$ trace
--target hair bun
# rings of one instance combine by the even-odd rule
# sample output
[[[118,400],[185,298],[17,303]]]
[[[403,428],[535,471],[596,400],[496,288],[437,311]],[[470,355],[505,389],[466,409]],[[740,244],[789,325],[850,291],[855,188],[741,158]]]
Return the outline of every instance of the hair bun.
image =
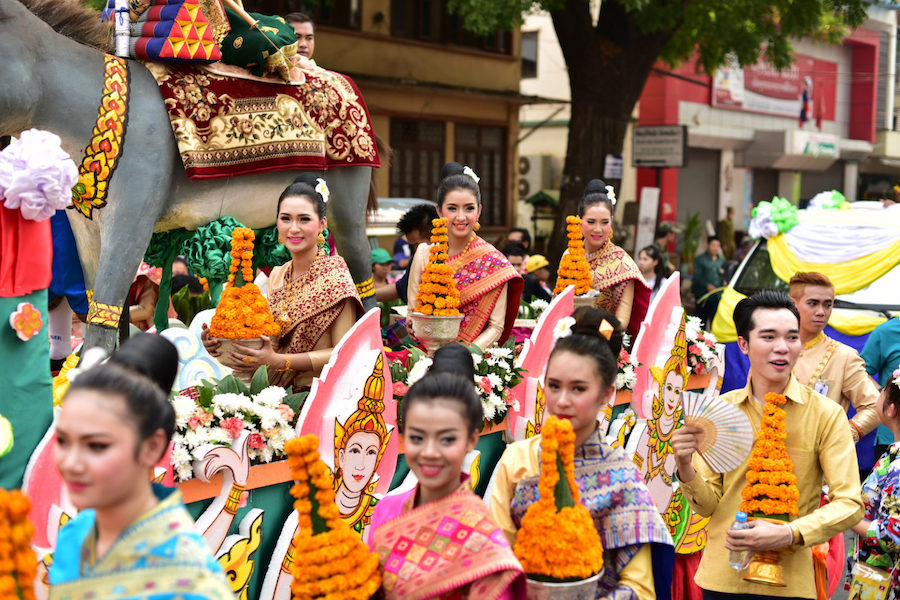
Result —
[[[303,172],[294,179],[292,183],[303,183],[308,185],[314,189],[318,182],[318,178],[315,174],[308,172]]]
[[[176,347],[168,340],[160,336],[146,333],[142,333],[129,339],[115,352],[109,357],[109,362],[117,364],[145,376],[155,382],[163,392],[167,395],[171,392],[175,379],[178,367],[178,353]]]
[[[603,180],[599,179],[593,179],[588,182],[585,188],[583,194],[583,198],[591,194],[601,193],[606,195],[607,191],[607,184]]]
[[[464,345],[457,343],[450,343],[441,347],[434,353],[432,365],[429,372],[448,372],[463,375],[472,381],[474,378],[474,364],[471,353]]]
[[[445,179],[450,176],[455,175],[459,175],[463,174],[463,166],[459,163],[454,161],[450,161],[444,165],[441,171],[441,180]]]
[[[572,328],[572,333],[601,338],[609,347],[616,358],[622,349],[624,332],[620,322],[612,313],[606,310],[587,307],[580,307],[573,315],[576,321]],[[599,332],[604,319],[615,329],[608,340]]]

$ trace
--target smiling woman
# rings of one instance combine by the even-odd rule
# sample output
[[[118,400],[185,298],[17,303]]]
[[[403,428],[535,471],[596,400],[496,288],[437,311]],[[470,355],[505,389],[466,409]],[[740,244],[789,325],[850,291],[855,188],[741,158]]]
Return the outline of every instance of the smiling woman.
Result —
[[[524,574],[510,547],[490,517],[483,500],[472,492],[468,479],[461,471],[466,454],[474,449],[478,439],[478,428],[483,418],[481,405],[472,380],[473,367],[467,355],[462,366],[457,361],[458,354],[448,353],[446,349],[460,346],[451,344],[436,353],[432,370],[410,388],[401,404],[398,424],[404,439],[406,459],[418,482],[410,492],[383,497],[374,511],[369,545],[386,560],[384,564],[383,588],[387,598],[419,599],[445,597],[502,600],[525,597]],[[420,551],[432,555],[430,562],[411,559]],[[455,543],[440,545],[434,535],[452,537]],[[409,548],[411,542],[419,548]]]
[[[62,404],[57,423],[55,462],[68,490],[71,501],[81,512],[60,530],[49,575],[50,597],[123,599],[137,597],[152,587],[157,597],[172,597],[188,591],[197,599],[227,599],[234,598],[223,572],[200,535],[193,532],[193,522],[182,503],[179,491],[151,484],[147,476],[166,450],[175,426],[175,415],[168,398],[177,367],[177,352],[172,344],[159,336],[142,334],[128,341],[107,363],[81,373],[72,384]]]
[[[340,256],[327,254],[320,246],[325,242],[319,240],[327,224],[326,212],[328,189],[325,181],[310,174],[303,174],[282,192],[276,208],[276,223],[280,242],[291,252],[292,261],[273,269],[268,280],[269,307],[282,329],[278,335],[264,338],[262,348],[255,349],[235,343],[231,352],[232,361],[247,366],[234,369],[251,375],[260,366],[267,365],[271,384],[291,386],[298,391],[311,385],[312,378],[320,373],[338,342],[353,325],[363,310],[358,293],[346,264]],[[214,356],[218,355],[220,344],[210,338],[205,328],[202,335],[206,349]]]
[[[459,338],[485,348],[496,342],[503,343],[508,339],[517,313],[523,285],[522,277],[503,255],[490,244],[476,235],[482,210],[481,196],[477,175],[470,169],[452,161],[443,167],[442,180],[437,192],[438,214],[449,220],[447,233],[448,257],[446,263],[454,268],[454,278],[460,294],[460,311],[463,315]],[[429,255],[431,246],[427,244],[419,244],[410,271],[408,299],[415,300]]]

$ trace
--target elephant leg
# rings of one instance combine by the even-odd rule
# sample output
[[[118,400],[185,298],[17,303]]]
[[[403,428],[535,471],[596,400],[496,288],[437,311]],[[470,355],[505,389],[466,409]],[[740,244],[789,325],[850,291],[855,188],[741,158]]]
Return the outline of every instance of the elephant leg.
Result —
[[[371,259],[371,249],[366,236],[366,209],[370,179],[372,175],[372,167],[341,167],[327,172],[327,181],[331,194],[327,213],[329,229],[334,233],[339,254],[344,258],[355,282],[359,284],[372,278]],[[363,298],[363,308],[367,311],[376,305],[375,293]]]

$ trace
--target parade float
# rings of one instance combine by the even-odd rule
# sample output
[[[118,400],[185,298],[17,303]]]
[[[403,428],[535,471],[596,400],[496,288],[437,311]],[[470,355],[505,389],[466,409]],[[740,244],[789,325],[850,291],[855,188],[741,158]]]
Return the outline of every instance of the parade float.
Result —
[[[238,114],[223,96],[228,86],[242,86],[221,73],[151,67],[105,55],[58,35],[43,41],[75,73],[81,64],[102,64],[106,76],[93,84],[107,96],[107,109],[98,114],[97,103],[75,103],[38,116],[40,125],[62,131],[60,115],[75,115],[86,132],[97,126],[80,170],[62,149],[84,148],[86,140],[64,137],[61,145],[37,134],[36,148],[19,157],[17,147],[3,151],[9,167],[0,171],[0,275],[0,309],[9,326],[0,328],[0,352],[10,373],[11,397],[33,400],[0,405],[15,435],[15,443],[0,465],[3,488],[21,487],[33,503],[29,509],[38,597],[47,598],[46,577],[59,530],[76,513],[53,463],[53,403],[65,394],[67,374],[78,368],[73,357],[51,391],[46,323],[42,317],[50,275],[50,230],[46,218],[64,207],[75,231],[91,296],[86,346],[110,346],[123,311],[122,298],[142,256],[168,274],[173,256],[185,254],[194,270],[208,279],[216,301],[233,270],[224,294],[247,287],[260,267],[285,261],[270,227],[273,201],[257,207],[247,197],[275,198],[294,175],[283,170],[343,166],[328,172],[328,185],[343,202],[329,203],[332,220],[345,224],[337,246],[357,277],[353,261],[361,257],[369,273],[368,255],[353,236],[377,154],[364,102],[347,78],[310,66],[302,67],[303,81],[283,97],[295,126],[320,136],[308,143],[321,151],[313,164],[243,163],[243,176],[223,182],[213,165],[204,165],[189,131],[227,123],[236,141],[262,125],[258,114]],[[178,347],[180,367],[172,400],[177,418],[176,436],[152,475],[162,484],[179,487],[200,532],[227,573],[238,598],[288,599],[301,551],[313,544],[303,524],[313,517],[300,497],[292,507],[291,491],[301,465],[290,464],[291,441],[313,433],[320,462],[305,447],[307,473],[316,472],[306,494],[320,495],[335,507],[318,516],[332,523],[312,538],[338,530],[365,538],[378,499],[392,491],[408,490],[414,484],[395,428],[401,392],[428,366],[425,352],[410,351],[418,362],[400,367],[386,359],[377,311],[370,311],[345,335],[308,393],[294,394],[270,385],[264,368],[244,382],[206,352],[200,340],[201,327],[214,316],[204,310],[185,328],[160,332]],[[680,397],[667,397],[652,368],[681,377],[683,386],[714,397],[721,379],[699,345],[697,356],[708,360],[688,373],[680,361],[689,360],[688,325],[681,336],[677,279],[661,291],[631,349],[620,357],[619,395],[607,414],[608,440],[645,459],[655,479],[669,477],[667,437],[679,423]],[[507,443],[540,434],[545,414],[541,384],[557,328],[589,294],[589,274],[577,266],[580,225],[568,223],[574,251],[563,274],[572,279],[540,313],[518,356],[512,344],[472,350],[486,419],[478,445],[465,462],[476,493],[489,495],[494,469]],[[704,525],[670,489],[660,489],[660,507],[680,552],[696,554],[705,545]],[[0,10],[11,17],[0,22],[0,34],[14,38],[37,27],[38,19],[18,1],[0,0]],[[452,290],[438,268],[434,298],[425,298],[432,312],[452,310]],[[253,227],[254,252],[230,246],[234,230],[245,225]],[[51,183],[26,196],[8,182],[14,175]],[[361,461],[347,450],[358,441],[374,448],[374,461]],[[18,63],[33,59],[32,39],[25,37],[22,52],[0,59]],[[170,111],[151,101],[161,88]],[[356,122],[340,120],[341,112],[354,113]],[[31,116],[25,107],[11,106],[13,113]],[[178,137],[150,134],[172,128]],[[246,332],[230,332],[222,336],[246,339]],[[706,375],[704,384],[691,384],[694,375]],[[252,235],[242,230],[236,236],[245,243]],[[321,104],[333,92],[337,105]],[[52,168],[36,159],[56,159]],[[318,109],[303,108],[308,97]],[[254,299],[260,320],[264,308]]]

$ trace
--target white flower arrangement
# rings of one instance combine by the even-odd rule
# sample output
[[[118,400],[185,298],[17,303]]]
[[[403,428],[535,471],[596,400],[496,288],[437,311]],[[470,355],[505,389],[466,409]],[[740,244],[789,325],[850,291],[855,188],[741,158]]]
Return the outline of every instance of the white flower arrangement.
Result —
[[[632,390],[636,381],[636,370],[640,363],[635,360],[623,347],[620,351],[617,362],[618,368],[615,383],[617,391],[626,390]]]
[[[606,188],[607,196],[612,206],[616,206],[617,198],[615,194],[613,186],[607,184]]]
[[[317,178],[317,183],[314,189],[318,193],[322,196],[324,202],[327,204],[329,200],[330,195],[330,191],[325,180],[321,178]]]
[[[538,319],[543,312],[549,307],[549,302],[538,298],[536,298],[530,302],[523,301],[520,305],[518,312],[518,317],[524,319]]]
[[[78,168],[68,154],[62,149],[60,137],[50,132],[36,129],[29,129],[0,152],[0,198],[7,209],[19,209],[25,219],[37,221],[48,219],[58,210],[64,209],[72,203],[72,189],[78,181]]]
[[[522,380],[521,369],[515,367],[514,341],[511,339],[501,346],[495,345],[484,350],[472,344],[466,344],[472,355],[474,370],[474,384],[481,400],[484,413],[485,422],[500,423],[506,416],[510,407],[519,411],[518,403],[510,399],[509,390],[517,385]],[[411,349],[408,369],[398,361],[391,362],[390,367],[395,398],[402,402],[402,397],[411,386],[425,375],[434,362],[418,349]]]
[[[186,481],[193,478],[193,462],[203,458],[210,446],[229,446],[245,432],[249,433],[248,452],[252,464],[268,463],[275,459],[284,457],[284,443],[297,435],[294,428],[299,407],[297,394],[289,395],[284,388],[273,386],[263,387],[267,381],[265,370],[261,367],[262,378],[255,377],[249,389],[229,375],[218,383],[218,387],[206,383],[194,397],[178,395],[171,400],[176,416],[176,428],[173,438],[172,466],[177,480]]]
[[[718,355],[716,349],[717,340],[713,333],[702,330],[702,323],[699,318],[692,316],[686,317],[685,329],[688,366],[692,373],[699,375],[706,374],[718,360]]]

